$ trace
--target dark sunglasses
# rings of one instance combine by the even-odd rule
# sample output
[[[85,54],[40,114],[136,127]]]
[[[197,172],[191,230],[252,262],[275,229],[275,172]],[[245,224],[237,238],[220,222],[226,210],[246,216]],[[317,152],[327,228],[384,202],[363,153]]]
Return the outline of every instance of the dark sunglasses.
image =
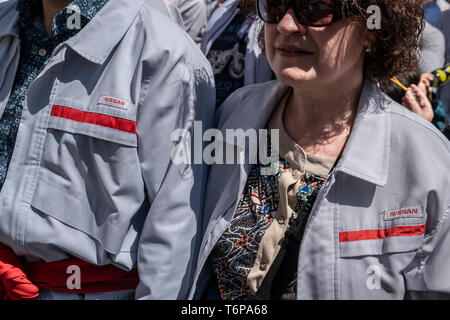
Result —
[[[328,26],[341,19],[356,14],[348,10],[344,10],[343,4],[343,0],[257,0],[257,11],[258,15],[264,22],[272,24],[278,24],[282,19],[288,10],[292,8],[298,22],[303,25],[317,27]]]

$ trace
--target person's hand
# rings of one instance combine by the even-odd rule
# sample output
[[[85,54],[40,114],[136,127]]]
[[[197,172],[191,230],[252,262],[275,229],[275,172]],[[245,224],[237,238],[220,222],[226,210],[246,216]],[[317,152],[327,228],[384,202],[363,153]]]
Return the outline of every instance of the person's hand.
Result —
[[[425,73],[421,75],[420,80],[418,84],[418,86],[426,95],[431,102],[433,90],[430,82],[433,80],[434,76],[430,73]]]
[[[413,112],[421,116],[427,120],[431,122],[434,116],[433,108],[430,101],[422,90],[417,86],[412,84],[402,99],[402,105],[404,106]]]

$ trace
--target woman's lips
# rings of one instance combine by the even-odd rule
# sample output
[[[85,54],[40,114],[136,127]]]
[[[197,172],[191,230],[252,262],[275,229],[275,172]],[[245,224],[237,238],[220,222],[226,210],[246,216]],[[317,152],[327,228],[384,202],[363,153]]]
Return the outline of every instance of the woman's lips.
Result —
[[[312,52],[298,47],[292,46],[279,46],[277,48],[280,54],[280,55],[288,57],[303,56],[307,55],[311,55],[313,54]]]

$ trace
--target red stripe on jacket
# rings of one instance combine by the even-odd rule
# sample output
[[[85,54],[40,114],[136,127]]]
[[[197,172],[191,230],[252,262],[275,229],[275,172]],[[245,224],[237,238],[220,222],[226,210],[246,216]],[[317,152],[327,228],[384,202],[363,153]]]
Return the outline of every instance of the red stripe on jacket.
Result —
[[[425,224],[422,225],[404,226],[393,227],[385,229],[366,230],[354,231],[347,231],[339,233],[339,242],[344,242],[366,240],[372,240],[379,239],[396,236],[414,236],[421,235],[425,233]]]
[[[136,134],[136,122],[134,121],[98,113],[87,112],[63,106],[53,105],[52,107],[51,116],[62,118],[84,123],[88,123],[110,128],[129,133]]]

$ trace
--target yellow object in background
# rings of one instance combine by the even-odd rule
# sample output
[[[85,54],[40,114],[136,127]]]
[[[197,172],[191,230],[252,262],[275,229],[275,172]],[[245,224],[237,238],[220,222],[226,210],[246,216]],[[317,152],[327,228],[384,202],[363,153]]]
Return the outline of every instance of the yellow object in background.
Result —
[[[407,91],[408,89],[395,77],[391,77],[393,78],[389,79],[399,86],[404,90]]]
[[[450,64],[448,65],[447,65],[442,68],[437,69],[430,73],[432,73],[434,77],[434,78],[431,84],[432,87],[437,87],[442,85],[448,81],[450,77]]]

